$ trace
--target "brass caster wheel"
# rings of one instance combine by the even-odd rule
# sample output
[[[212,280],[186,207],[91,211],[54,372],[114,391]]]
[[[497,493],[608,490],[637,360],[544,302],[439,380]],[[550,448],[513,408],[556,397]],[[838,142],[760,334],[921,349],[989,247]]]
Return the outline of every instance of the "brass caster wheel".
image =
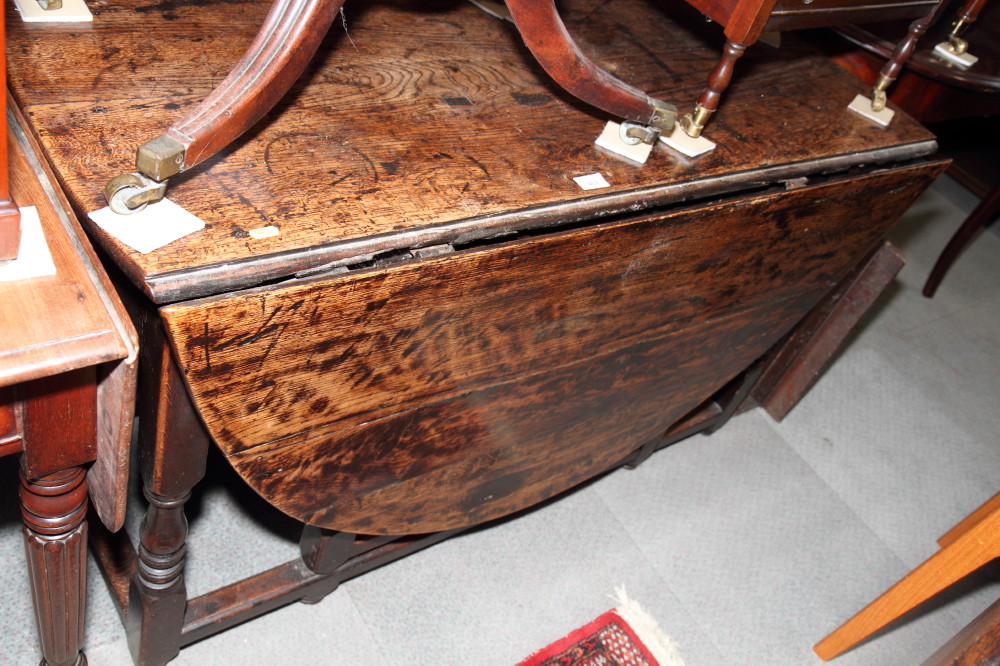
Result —
[[[887,96],[885,90],[877,90],[873,93],[871,106],[873,111],[878,112],[886,108]]]
[[[653,145],[661,132],[656,128],[629,121],[623,121],[619,127],[619,137],[622,142],[628,145],[636,145],[641,143]]]
[[[141,211],[150,203],[158,201],[164,197],[168,181],[155,181],[139,173],[131,173],[117,176],[109,181],[105,189],[105,199],[113,212],[124,215]]]

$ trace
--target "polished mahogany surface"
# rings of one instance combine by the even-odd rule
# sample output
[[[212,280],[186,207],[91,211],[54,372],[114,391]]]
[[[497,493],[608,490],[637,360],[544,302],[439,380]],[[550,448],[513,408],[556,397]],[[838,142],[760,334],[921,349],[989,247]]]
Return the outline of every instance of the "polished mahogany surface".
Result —
[[[19,495],[24,526],[26,576],[30,580],[43,663],[58,666],[87,663],[81,651],[84,628],[86,573],[87,511],[91,503],[108,529],[119,529],[124,521],[135,388],[136,335],[108,280],[30,137],[25,133],[23,120],[13,107],[7,115],[11,194],[22,206],[35,208],[22,217],[32,237],[41,233],[52,264],[35,276],[0,281],[0,455],[20,454]],[[14,266],[24,271],[25,261],[36,267],[46,252],[32,243],[30,252],[20,253]],[[22,655],[4,655],[19,661]],[[18,484],[13,477],[2,483]]]

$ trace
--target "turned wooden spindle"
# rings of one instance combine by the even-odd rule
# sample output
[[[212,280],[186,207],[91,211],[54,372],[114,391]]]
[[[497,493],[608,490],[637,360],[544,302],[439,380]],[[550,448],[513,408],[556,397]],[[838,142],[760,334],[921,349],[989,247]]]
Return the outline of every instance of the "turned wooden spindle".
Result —
[[[193,487],[204,477],[209,441],[189,400],[178,370],[167,349],[150,347],[143,351],[143,372],[140,394],[145,395],[155,392],[157,399],[142,402],[140,428],[141,469],[144,481],[144,495],[150,503],[140,528],[137,567],[130,581],[126,630],[129,647],[135,663],[141,666],[164,664],[176,656],[180,649],[187,598],[184,570],[186,552],[187,522],[183,509]],[[145,333],[155,339],[162,333],[154,321],[141,320]]]
[[[912,22],[909,27],[906,37],[897,44],[890,58],[882,68],[874,86],[872,97],[872,109],[877,112],[885,108],[886,100],[886,90],[898,77],[903,67],[912,55],[920,38],[925,34],[927,30],[938,18],[944,9],[947,3],[939,1],[927,15]]]
[[[706,123],[712,114],[718,109],[723,93],[730,83],[737,60],[745,53],[746,47],[727,39],[721,58],[710,73],[706,87],[700,95],[693,113],[684,116],[681,122],[682,127],[689,136],[696,137],[700,136]]]
[[[150,505],[141,524],[138,549],[137,569],[131,580],[126,628],[130,650],[137,665],[165,663],[177,655],[180,648],[179,641],[187,598],[185,579],[183,575],[186,547],[187,523],[184,513],[184,504],[190,496],[189,492],[173,498],[159,496],[146,489],[144,493]],[[153,646],[146,652],[141,651],[147,646]]]
[[[980,12],[986,3],[986,0],[968,0],[959,11],[948,35],[948,42],[950,50],[956,54],[960,55],[966,53],[969,44],[961,37],[972,23],[976,21]]]

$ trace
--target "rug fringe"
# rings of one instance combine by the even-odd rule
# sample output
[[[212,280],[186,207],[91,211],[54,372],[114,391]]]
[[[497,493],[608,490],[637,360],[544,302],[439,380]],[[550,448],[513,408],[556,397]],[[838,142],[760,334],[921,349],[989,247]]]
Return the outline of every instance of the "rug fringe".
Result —
[[[657,621],[634,600],[629,597],[624,587],[615,587],[615,594],[612,598],[617,604],[615,611],[630,625],[637,635],[661,666],[684,666],[684,662],[679,654],[677,644],[661,630]]]

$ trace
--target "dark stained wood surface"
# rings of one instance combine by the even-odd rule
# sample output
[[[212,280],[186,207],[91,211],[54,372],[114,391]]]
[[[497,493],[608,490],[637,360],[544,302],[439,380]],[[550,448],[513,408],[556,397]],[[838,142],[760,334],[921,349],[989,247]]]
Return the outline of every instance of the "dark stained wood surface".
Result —
[[[836,352],[841,349],[846,339],[905,264],[905,258],[887,241],[857,267],[855,271],[825,297],[822,302],[799,323],[791,335],[777,348],[768,355],[765,371],[753,392],[754,399],[775,421],[781,421],[801,399],[819,377]]]
[[[632,450],[660,434],[762,354],[851,268],[942,168],[941,162],[673,213],[586,228],[408,263],[166,306],[161,311],[182,371],[210,433],[243,477],[268,500],[295,517],[331,529],[369,533],[417,533],[467,526],[532,505],[621,462]]]
[[[924,662],[921,666],[996,666],[1000,661],[1000,599],[990,606]]]
[[[124,521],[136,356],[136,336],[69,208],[23,127],[23,119],[15,108],[4,108],[3,147],[9,158],[11,192],[22,205],[35,207],[56,274],[0,283],[0,454],[21,453],[20,497],[26,570],[29,579],[43,663],[53,666],[87,663],[81,650],[85,625],[87,513],[90,497],[105,526],[117,530]]]
[[[968,52],[980,58],[972,67],[962,67],[933,54],[934,46],[946,40],[950,28],[952,16],[957,7],[952,7],[952,13],[930,29],[911,59],[908,68],[916,75],[926,80],[936,81],[949,87],[1000,96],[1000,7],[996,3],[987,3],[977,21],[971,25],[963,35],[969,45]],[[848,42],[880,58],[888,54],[894,42],[906,29],[905,22],[895,22],[842,28],[837,31]],[[919,112],[919,105],[911,103],[904,106],[913,113]],[[863,68],[854,73],[865,76]]]
[[[756,46],[743,59],[709,135],[720,147],[695,161],[678,157],[659,147],[644,168],[601,153],[592,144],[607,118],[562,93],[535,64],[511,27],[462,2],[385,2],[347,4],[348,41],[338,21],[306,74],[281,104],[231,149],[171,181],[168,196],[207,222],[206,229],[144,256],[91,229],[134,282],[161,303],[249,286],[338,260],[383,251],[494,235],[510,230],[642,209],[768,182],[932,152],[932,136],[901,114],[888,129],[876,126],[844,108],[863,86],[802,44],[778,51]],[[74,203],[83,212],[103,206],[101,191],[108,178],[131,169],[135,146],[156,135],[203,98],[237,61],[270,7],[266,0],[217,3],[141,3],[107,0],[96,7],[94,24],[85,26],[9,23],[10,76],[14,90]],[[561,2],[561,14],[582,49],[609,72],[667,102],[694,99],[717,58],[722,34],[696,17],[673,20],[679,9],[637,0]],[[571,177],[600,171],[613,187],[595,192],[582,192]],[[247,232],[268,224],[280,228],[279,236],[255,241]],[[56,50],[67,55],[63,60],[47,57]]]

